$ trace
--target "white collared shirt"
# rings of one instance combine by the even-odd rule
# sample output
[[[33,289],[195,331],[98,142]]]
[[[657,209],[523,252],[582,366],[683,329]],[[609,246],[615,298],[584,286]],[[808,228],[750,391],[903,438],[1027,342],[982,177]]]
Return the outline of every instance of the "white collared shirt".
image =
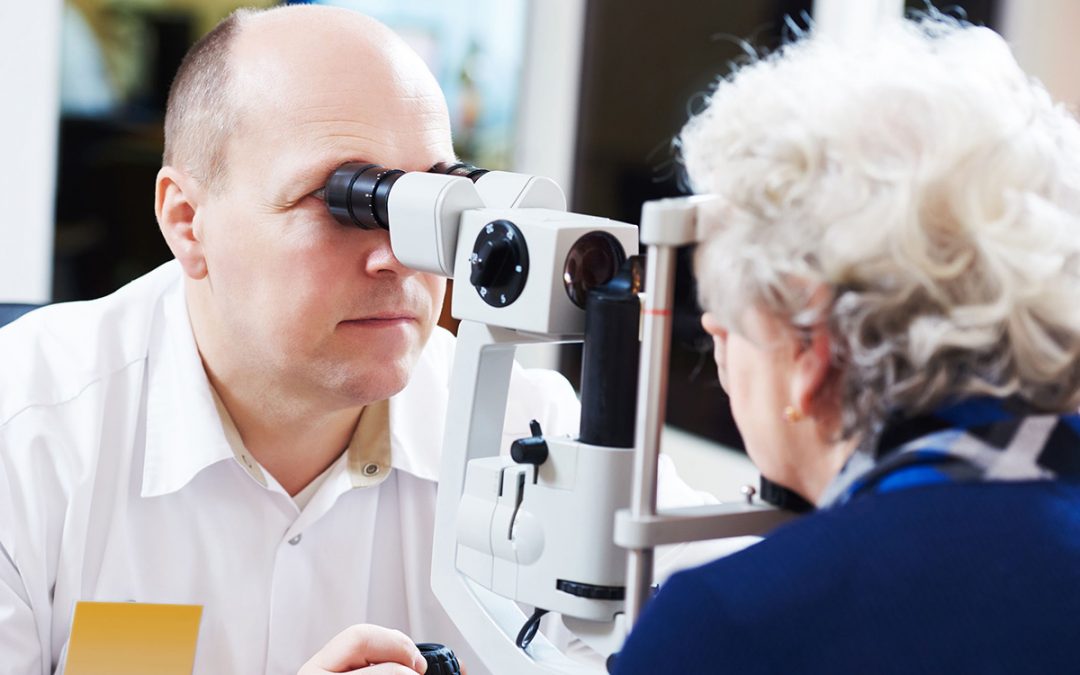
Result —
[[[400,629],[416,640],[450,644],[474,674],[485,671],[429,589],[438,467],[454,338],[438,328],[421,355],[407,387],[390,401],[366,407],[349,451],[331,466],[303,509],[245,452],[231,423],[220,415],[192,338],[179,266],[173,261],[101,300],[52,306],[33,312],[0,333],[0,675],[50,675],[63,664],[75,603],[82,600],[203,605],[195,675],[292,674],[336,633],[351,624],[366,622]],[[528,419],[538,418],[547,434],[575,432],[578,404],[567,381],[554,373],[515,369],[503,440],[529,436]],[[662,500],[670,504],[701,503],[702,498],[673,478],[662,489]]]

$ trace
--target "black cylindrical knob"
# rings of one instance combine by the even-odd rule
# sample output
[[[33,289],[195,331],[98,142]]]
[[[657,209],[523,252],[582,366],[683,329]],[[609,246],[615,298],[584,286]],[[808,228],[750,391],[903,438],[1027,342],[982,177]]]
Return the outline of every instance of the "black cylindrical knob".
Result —
[[[426,675],[461,675],[460,666],[453,652],[442,644],[432,643],[418,643],[417,645],[428,666]]]
[[[516,463],[523,464],[527,463],[539,466],[546,462],[549,454],[549,450],[541,430],[538,420],[531,420],[530,425],[532,436],[515,440],[511,446],[511,457]]]

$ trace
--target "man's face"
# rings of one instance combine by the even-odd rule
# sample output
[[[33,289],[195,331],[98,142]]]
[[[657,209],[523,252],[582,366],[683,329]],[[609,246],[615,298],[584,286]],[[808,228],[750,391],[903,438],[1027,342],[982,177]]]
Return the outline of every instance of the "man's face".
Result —
[[[354,160],[420,171],[453,157],[441,94],[431,88],[429,79],[359,72],[319,56],[335,47],[333,43],[310,53],[266,49],[264,45],[241,39],[236,49],[238,99],[243,107],[241,126],[228,144],[225,187],[206,199],[196,215],[208,271],[205,287],[213,329],[229,355],[221,369],[235,373],[259,372],[282,389],[283,394],[342,408],[388,397],[402,388],[438,317],[444,291],[444,280],[404,268],[394,257],[386,231],[369,231],[338,223],[315,193],[337,166]],[[338,63],[352,63],[346,43]],[[215,374],[227,380],[229,372]]]

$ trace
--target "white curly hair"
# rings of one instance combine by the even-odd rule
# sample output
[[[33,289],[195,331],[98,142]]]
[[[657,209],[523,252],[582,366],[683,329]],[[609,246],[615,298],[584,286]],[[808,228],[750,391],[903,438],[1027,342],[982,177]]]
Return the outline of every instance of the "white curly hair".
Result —
[[[705,216],[707,236],[697,251],[696,268],[701,306],[734,331],[749,303],[765,309],[799,331],[823,322],[833,342],[833,383],[840,395],[842,436],[875,431],[890,414],[920,414],[945,402],[975,395],[1017,396],[1039,409],[1065,412],[1080,405],[1080,125],[1064,107],[1054,103],[1042,85],[1022,72],[1002,37],[989,30],[935,14],[894,23],[863,43],[841,44],[810,34],[734,71],[718,83],[706,108],[685,126],[678,143],[693,191],[718,195],[717,206]]]

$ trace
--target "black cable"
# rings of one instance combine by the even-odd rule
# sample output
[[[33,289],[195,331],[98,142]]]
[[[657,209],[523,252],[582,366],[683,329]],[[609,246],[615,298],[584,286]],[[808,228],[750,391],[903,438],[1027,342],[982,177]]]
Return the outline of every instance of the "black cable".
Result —
[[[526,622],[518,634],[516,640],[516,645],[522,649],[526,649],[534,638],[539,626],[541,618],[549,611],[537,608],[532,615]]]

